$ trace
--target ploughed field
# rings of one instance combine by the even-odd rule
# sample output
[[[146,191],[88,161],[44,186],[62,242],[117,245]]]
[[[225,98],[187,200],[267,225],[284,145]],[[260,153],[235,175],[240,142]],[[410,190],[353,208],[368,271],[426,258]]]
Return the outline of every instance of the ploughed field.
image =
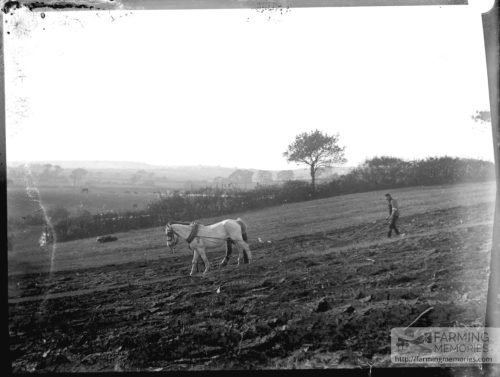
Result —
[[[41,249],[35,246],[9,253],[9,326],[13,371],[113,371],[257,368],[390,367],[390,330],[394,327],[406,327],[428,308],[432,307],[413,326],[475,326],[484,323],[495,186],[489,183],[391,190],[401,207],[400,229],[406,236],[387,239],[386,206],[382,191],[350,195],[282,206],[259,211],[239,214],[247,223],[253,260],[250,265],[236,267],[236,250],[227,268],[217,269],[224,250],[208,252],[212,267],[208,275],[189,277],[191,253],[185,246],[172,255],[166,250],[164,230],[158,228],[119,234],[116,243],[98,244],[92,239],[57,244],[54,249]],[[207,219],[200,222],[209,223],[218,219]]]

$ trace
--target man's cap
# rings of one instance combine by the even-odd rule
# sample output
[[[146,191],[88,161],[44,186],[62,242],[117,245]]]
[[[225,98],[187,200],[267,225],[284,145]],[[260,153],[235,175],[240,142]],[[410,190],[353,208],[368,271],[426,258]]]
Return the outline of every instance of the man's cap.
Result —
[[[385,196],[387,197],[391,197],[391,194],[390,193],[386,193]]]

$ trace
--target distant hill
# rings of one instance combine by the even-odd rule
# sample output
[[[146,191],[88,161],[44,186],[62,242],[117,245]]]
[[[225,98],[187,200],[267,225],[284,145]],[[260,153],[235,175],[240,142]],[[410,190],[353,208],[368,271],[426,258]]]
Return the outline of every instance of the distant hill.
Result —
[[[217,177],[227,177],[238,168],[232,168],[216,166],[203,166],[185,166],[163,167],[156,167],[149,170],[159,176],[165,176],[174,181],[211,181]]]
[[[88,170],[90,174],[95,173],[103,173],[106,177],[130,175],[140,170],[144,170],[149,173],[153,173],[155,177],[163,177],[171,181],[190,181],[194,182],[199,181],[211,182],[217,177],[227,178],[239,167],[205,166],[201,165],[193,166],[163,166],[137,162],[121,161],[39,161],[31,163],[40,167],[45,164],[57,165],[66,170],[71,170],[81,168]],[[333,168],[319,176],[320,180],[334,174],[345,174],[353,168],[347,167],[340,167],[338,168]],[[309,170],[306,167],[301,169],[285,169],[294,171],[294,179],[305,180],[310,180]],[[14,161],[8,163],[8,167],[13,168],[23,165],[23,163]],[[274,180],[279,170],[267,170],[272,172]],[[258,171],[263,169],[244,169],[254,171],[254,180]]]
[[[118,161],[60,161],[55,160],[51,161],[42,161],[32,162],[32,164],[41,165],[47,164],[58,165],[64,169],[71,169],[82,168],[92,170],[110,169],[123,170],[135,170],[142,169],[147,170],[152,169],[157,167],[157,166],[145,163],[122,161],[116,162]],[[15,167],[24,164],[24,163],[16,161],[8,162],[8,166]]]

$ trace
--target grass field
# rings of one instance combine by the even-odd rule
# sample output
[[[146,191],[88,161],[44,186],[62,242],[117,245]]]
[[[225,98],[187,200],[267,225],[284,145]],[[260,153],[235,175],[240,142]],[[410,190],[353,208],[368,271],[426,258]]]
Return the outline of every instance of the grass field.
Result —
[[[485,183],[390,190],[401,206],[400,229],[407,234],[402,238],[386,238],[387,207],[383,191],[349,195],[281,206],[253,212],[233,214],[247,221],[254,260],[249,266],[237,268],[233,261],[224,269],[215,268],[223,255],[223,250],[208,253],[213,268],[206,278],[188,277],[192,253],[184,246],[174,254],[167,252],[164,229],[156,228],[118,234],[118,241],[104,245],[89,239],[56,244],[54,249],[40,249],[35,243],[39,230],[28,230],[15,251],[9,253],[9,326],[15,371],[82,371],[321,367],[390,366],[389,328],[406,326],[425,310],[433,307],[415,326],[448,326],[480,324],[484,316],[489,254],[491,243],[495,184]],[[220,218],[196,219],[208,224]]]
[[[36,195],[43,206],[49,209],[57,207],[63,207],[74,213],[78,210],[83,209],[95,214],[96,213],[112,211],[130,211],[144,208],[149,203],[160,198],[155,192],[161,189],[146,187],[129,187],[125,186],[103,187],[94,187],[88,188],[88,192],[82,192],[82,188],[78,187],[48,187],[40,186]],[[8,215],[9,218],[16,219],[35,213],[40,210],[40,204],[32,199],[24,187],[18,186],[8,187],[7,193]]]

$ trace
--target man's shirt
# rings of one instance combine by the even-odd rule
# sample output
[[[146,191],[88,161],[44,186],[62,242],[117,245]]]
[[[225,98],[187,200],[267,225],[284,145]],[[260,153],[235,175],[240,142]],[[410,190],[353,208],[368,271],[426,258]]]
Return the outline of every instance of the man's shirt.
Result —
[[[390,215],[399,215],[399,210],[397,201],[395,199],[391,199],[389,202],[389,211]]]

